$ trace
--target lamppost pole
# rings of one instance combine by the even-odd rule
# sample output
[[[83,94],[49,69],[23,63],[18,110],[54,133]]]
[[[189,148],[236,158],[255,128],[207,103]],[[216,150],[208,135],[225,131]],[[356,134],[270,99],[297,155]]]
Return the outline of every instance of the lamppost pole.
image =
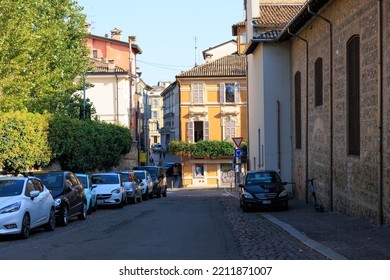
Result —
[[[86,116],[86,76],[84,72],[83,77],[83,119],[85,122]]]

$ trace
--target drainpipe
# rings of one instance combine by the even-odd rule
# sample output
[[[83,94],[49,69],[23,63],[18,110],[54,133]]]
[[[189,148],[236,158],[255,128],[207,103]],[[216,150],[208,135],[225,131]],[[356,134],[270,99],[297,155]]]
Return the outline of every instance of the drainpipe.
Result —
[[[119,97],[119,87],[118,82],[119,84],[118,77],[118,76],[115,72],[116,84],[116,114],[115,118],[117,123],[119,123],[119,99],[118,101]]]
[[[277,163],[279,175],[281,172],[281,132],[280,115],[280,103],[278,99],[276,103],[277,109],[276,107],[277,113],[277,159],[278,163]]]
[[[378,143],[379,147],[378,154],[379,159],[378,174],[378,224],[383,225],[383,0],[378,0],[378,122],[379,136]]]
[[[292,36],[301,40],[305,43],[306,49],[306,98],[305,107],[306,105],[305,114],[306,119],[305,130],[305,138],[306,136],[305,143],[305,173],[306,193],[305,192],[306,200],[307,205],[309,202],[309,186],[308,177],[309,169],[308,171],[309,166],[308,159],[309,155],[308,144],[308,138],[309,140],[308,133],[308,85],[308,75],[309,61],[308,63],[309,58],[308,41],[300,36],[296,34],[291,33],[289,27],[287,27],[287,32]]]
[[[317,17],[322,20],[329,24],[330,41],[329,52],[329,58],[330,62],[329,69],[330,67],[329,95],[330,103],[329,107],[330,125],[330,171],[330,211],[333,211],[333,26],[330,20],[310,10],[310,4],[306,7],[308,8],[308,12],[314,16]]]

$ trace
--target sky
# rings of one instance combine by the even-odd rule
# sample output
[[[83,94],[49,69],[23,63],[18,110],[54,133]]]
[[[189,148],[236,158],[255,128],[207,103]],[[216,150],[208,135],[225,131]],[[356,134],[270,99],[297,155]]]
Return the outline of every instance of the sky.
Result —
[[[141,77],[145,83],[151,86],[157,85],[158,81],[167,82],[175,82],[175,76],[181,72],[192,69],[196,63],[203,64],[203,51],[236,38],[232,34],[232,25],[244,20],[243,0],[115,0],[106,1],[102,0],[75,0],[78,4],[84,8],[82,12],[87,15],[87,22],[91,23],[91,33],[99,36],[110,35],[112,29],[117,28],[122,30],[121,40],[128,42],[128,36],[136,36],[137,43],[142,50],[142,54],[137,56],[137,65],[142,73]]]

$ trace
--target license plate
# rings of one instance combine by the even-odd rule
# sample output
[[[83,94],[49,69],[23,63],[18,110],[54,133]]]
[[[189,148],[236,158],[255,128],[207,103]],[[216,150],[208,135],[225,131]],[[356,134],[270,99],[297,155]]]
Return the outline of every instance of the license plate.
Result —
[[[263,199],[262,204],[267,204],[267,205],[272,203],[272,201],[270,200],[264,200]]]

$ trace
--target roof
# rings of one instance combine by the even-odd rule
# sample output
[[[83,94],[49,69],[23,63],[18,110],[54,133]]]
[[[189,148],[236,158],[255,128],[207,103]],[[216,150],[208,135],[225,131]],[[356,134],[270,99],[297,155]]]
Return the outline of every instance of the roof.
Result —
[[[197,66],[190,70],[181,73],[176,76],[177,78],[192,77],[229,77],[246,76],[246,55],[233,54],[232,55],[228,55],[208,63]]]
[[[333,0],[312,0],[306,4],[303,9],[300,10],[300,11],[283,30],[280,35],[278,39],[278,41],[285,41],[289,39],[295,35],[290,35],[292,34],[297,34],[302,27],[303,27],[314,17],[313,13],[317,13],[326,5]]]
[[[265,27],[270,26],[280,26],[285,27],[296,15],[300,11],[304,5],[300,4],[260,4],[260,13],[259,17],[253,19],[253,24],[263,26]]]
[[[108,63],[104,61],[96,59],[90,58],[91,63],[93,68],[92,73],[127,73],[127,71],[122,68],[115,66],[115,68],[113,72],[110,68],[110,63]]]
[[[232,34],[233,36],[237,36],[238,35],[237,31],[239,27],[245,27],[246,25],[246,21],[242,21],[240,22],[239,22],[233,25],[232,28]]]
[[[94,34],[89,34],[88,37],[92,39],[95,39],[112,43],[124,46],[129,47],[129,42],[119,40],[103,36],[93,35]],[[134,52],[134,53],[138,54],[142,54],[142,50],[139,46],[138,44],[133,42],[131,45]]]

